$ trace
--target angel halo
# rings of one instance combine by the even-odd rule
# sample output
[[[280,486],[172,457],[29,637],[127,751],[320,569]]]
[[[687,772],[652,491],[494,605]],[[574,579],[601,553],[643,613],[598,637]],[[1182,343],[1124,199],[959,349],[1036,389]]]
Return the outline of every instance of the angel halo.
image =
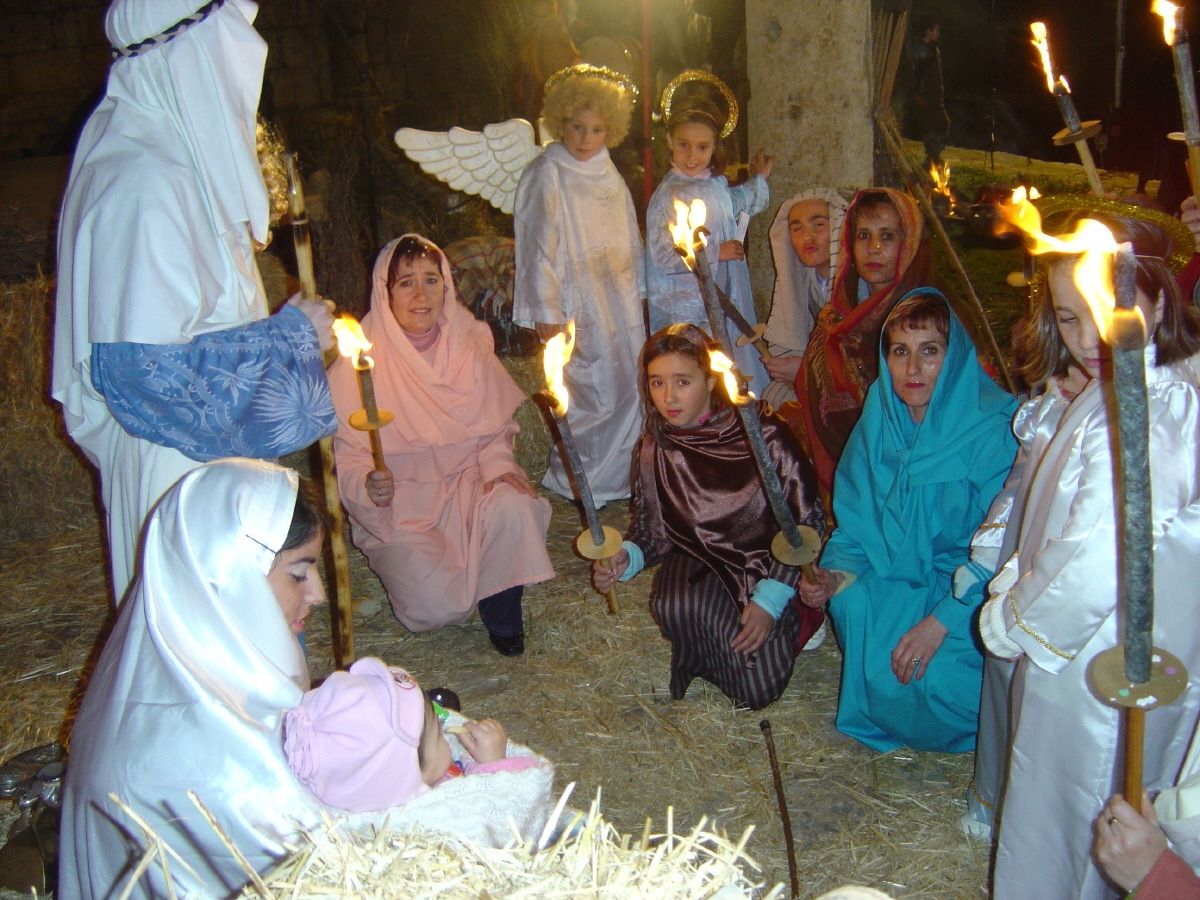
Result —
[[[670,127],[674,96],[677,90],[685,84],[692,83],[705,83],[717,89],[726,105],[726,120],[720,131],[720,138],[727,138],[736,127],[739,119],[739,106],[731,89],[718,77],[712,73],[701,69],[687,69],[675,76],[664,89],[661,98],[662,120]]]
[[[535,141],[533,126],[525,119],[516,118],[486,125],[479,132],[455,126],[447,132],[426,131],[404,127],[395,132],[395,143],[424,171],[456,190],[479,195],[505,214],[512,214],[517,184],[525,167],[543,151]],[[594,108],[604,116],[608,125],[607,146],[616,146],[625,138],[638,91],[631,79],[615,70],[589,64],[578,64],[558,70],[547,79],[544,90],[542,133],[556,140],[561,136],[562,121],[581,108]]]
[[[544,84],[543,93],[548,94],[555,90],[566,80],[576,78],[593,79],[611,84],[630,94],[632,99],[636,99],[639,93],[638,88],[631,78],[624,74],[613,69],[588,63],[580,63],[560,69],[549,76]]]

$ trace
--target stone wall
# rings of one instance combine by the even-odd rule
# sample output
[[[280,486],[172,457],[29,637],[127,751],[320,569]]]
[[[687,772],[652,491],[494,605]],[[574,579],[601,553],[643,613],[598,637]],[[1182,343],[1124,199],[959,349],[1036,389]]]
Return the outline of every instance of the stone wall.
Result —
[[[263,109],[281,116],[332,107],[357,109],[363,95],[374,105],[389,108],[399,123],[444,127],[454,123],[477,126],[509,114],[512,61],[528,10],[522,0],[461,0],[452,5],[430,0],[262,0],[256,25],[270,46]],[[71,152],[80,126],[101,95],[110,57],[102,26],[106,0],[40,0],[34,3],[0,0],[6,39],[0,44],[0,160]]]
[[[100,95],[108,62],[108,51],[102,28],[103,3],[96,0],[47,0],[19,3],[12,0],[0,2],[4,36],[0,44],[0,157],[37,156],[70,151],[75,131]]]
[[[873,125],[870,112],[871,0],[747,0],[747,69],[753,89],[748,111],[750,149],[764,147],[777,158],[770,181],[772,201],[767,211],[753,219],[750,240],[752,281],[761,312],[768,306],[775,277],[767,233],[779,203],[801,187],[813,184],[841,188],[857,188],[871,183]]]

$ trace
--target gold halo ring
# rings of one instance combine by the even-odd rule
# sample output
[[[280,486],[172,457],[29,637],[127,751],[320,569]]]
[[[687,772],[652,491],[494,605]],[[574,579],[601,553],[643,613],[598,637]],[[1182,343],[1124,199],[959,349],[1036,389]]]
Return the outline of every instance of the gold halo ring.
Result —
[[[739,116],[739,106],[733,92],[720,78],[708,71],[697,69],[687,69],[673,78],[664,89],[661,100],[661,105],[664,121],[669,123],[671,117],[673,97],[677,89],[684,84],[694,82],[706,83],[719,91],[727,106],[727,114],[726,121],[720,132],[721,138],[726,138],[732,133],[738,122]]]
[[[1185,267],[1193,255],[1196,241],[1189,228],[1175,217],[1150,208],[1090,194],[1056,194],[1045,196],[1033,201],[1044,222],[1055,216],[1070,212],[1106,214],[1134,219],[1156,225],[1166,232],[1172,244],[1171,253],[1164,261],[1176,275]]]
[[[598,66],[586,63],[582,63],[560,69],[550,75],[545,82],[543,89],[544,94],[548,94],[564,81],[573,78],[593,78],[611,83],[630,93],[636,99],[639,93],[638,89],[634,81],[624,74],[603,66]]]

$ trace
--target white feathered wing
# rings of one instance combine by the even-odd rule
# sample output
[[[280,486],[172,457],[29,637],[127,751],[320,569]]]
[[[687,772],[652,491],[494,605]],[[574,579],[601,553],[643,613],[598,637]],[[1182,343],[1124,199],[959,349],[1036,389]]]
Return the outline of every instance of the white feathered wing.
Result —
[[[395,133],[396,144],[426,172],[457,190],[481,196],[502,212],[512,215],[516,189],[523,169],[543,151],[535,142],[533,126],[524,119],[514,118],[504,122],[485,125],[481,132],[455,127],[446,132],[432,132],[405,127]]]

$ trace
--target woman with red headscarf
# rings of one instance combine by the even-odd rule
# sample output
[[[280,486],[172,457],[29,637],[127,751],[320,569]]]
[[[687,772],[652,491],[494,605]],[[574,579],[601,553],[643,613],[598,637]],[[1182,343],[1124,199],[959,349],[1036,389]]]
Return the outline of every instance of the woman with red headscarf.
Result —
[[[867,390],[877,376],[879,340],[883,323],[897,299],[915,287],[931,283],[932,264],[918,206],[906,193],[886,188],[872,188],[858,192],[847,210],[840,246],[851,250],[841,256],[828,304],[821,309],[796,378],[797,403],[784,405],[780,411],[797,434],[812,460],[822,489],[828,494],[832,488],[834,471],[846,442],[860,416]]]

